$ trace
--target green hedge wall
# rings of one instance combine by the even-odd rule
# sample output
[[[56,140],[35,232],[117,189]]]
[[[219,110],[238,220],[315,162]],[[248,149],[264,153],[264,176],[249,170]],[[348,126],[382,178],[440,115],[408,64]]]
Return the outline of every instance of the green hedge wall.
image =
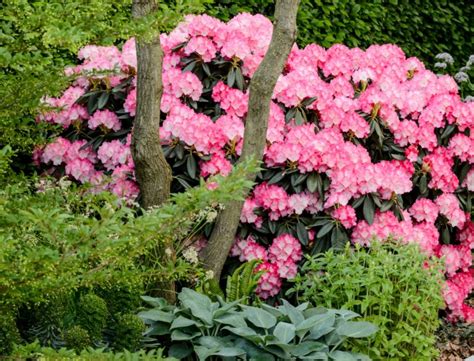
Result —
[[[408,55],[419,57],[429,64],[433,64],[435,55],[442,52],[449,52],[455,59],[458,64],[465,62],[474,51],[474,24],[472,20],[474,15],[474,2],[466,0],[338,0],[301,0],[298,18],[298,44],[303,45],[314,42],[326,47],[336,43],[343,43],[351,47],[357,46],[365,48],[375,43],[394,43],[402,47]],[[274,9],[274,1],[266,0],[215,0],[208,10],[210,14],[226,20],[240,12],[262,13],[271,17]]]

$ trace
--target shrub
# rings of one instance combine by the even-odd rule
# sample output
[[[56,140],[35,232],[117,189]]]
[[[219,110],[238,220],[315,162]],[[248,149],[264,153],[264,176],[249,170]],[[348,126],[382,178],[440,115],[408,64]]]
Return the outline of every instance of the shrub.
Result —
[[[109,297],[108,304],[116,302],[110,309],[113,317],[119,313],[135,312],[139,302],[136,298],[144,291],[144,285],[155,285],[157,280],[168,278],[178,281],[193,283],[205,277],[205,273],[198,265],[186,261],[178,252],[176,261],[166,262],[159,258],[148,258],[149,263],[143,261],[164,239],[174,239],[181,250],[193,227],[206,225],[208,215],[218,203],[240,197],[244,189],[248,189],[252,184],[244,179],[248,170],[256,170],[252,162],[235,167],[233,174],[225,178],[219,176],[212,179],[214,190],[209,190],[207,184],[176,195],[162,208],[145,211],[139,218],[135,209],[129,208],[120,200],[108,193],[93,194],[88,187],[77,187],[63,179],[57,182],[47,179],[15,177],[16,184],[7,184],[0,189],[0,287],[2,294],[0,301],[0,314],[12,313],[17,314],[21,335],[25,340],[39,339],[42,345],[61,346],[63,332],[81,324],[91,341],[100,341],[107,311],[105,301],[92,292]],[[11,328],[5,327],[8,331],[5,337],[11,338]],[[6,348],[10,349],[11,342],[3,340]]]
[[[118,315],[114,325],[113,342],[113,346],[115,350],[125,350],[136,351],[140,348],[142,340],[142,334],[145,330],[145,326],[143,322],[139,317],[134,314],[125,314],[121,315]]]
[[[94,294],[89,293],[81,296],[77,306],[76,323],[84,329],[87,330],[92,340],[98,340],[102,339],[102,333],[107,323],[108,316],[109,316],[106,302],[101,298]]]
[[[89,334],[87,330],[77,325],[64,332],[63,336],[64,342],[67,348],[71,349],[77,352],[80,352],[88,347],[93,346],[93,341]]]
[[[319,306],[352,310],[360,314],[364,320],[369,321],[378,326],[379,332],[370,341],[358,340],[352,343],[355,350],[365,353],[375,359],[406,360],[434,360],[437,353],[435,345],[435,332],[439,326],[438,311],[443,305],[441,294],[442,275],[440,264],[426,260],[415,245],[403,246],[388,243],[384,244],[373,243],[368,250],[356,245],[355,250],[348,247],[342,252],[329,251],[319,256],[309,257],[302,267],[302,271],[296,278],[294,288],[288,292],[296,295],[299,302],[308,301]]]
[[[470,40],[474,34],[471,22],[473,11],[468,1],[459,1],[455,3],[447,1],[412,1],[400,0],[360,1],[340,0],[336,2],[329,0],[301,0],[298,16],[298,44],[303,45],[314,43],[327,47],[337,43],[342,43],[348,46],[366,48],[373,44],[390,43],[398,44],[409,56],[417,56],[430,63],[439,52],[450,52],[459,60],[465,59],[474,53],[474,48]],[[274,2],[267,0],[215,0],[208,8],[208,13],[224,20],[228,20],[241,12],[261,13],[271,17],[274,12]]]
[[[142,298],[154,308],[139,313],[149,327],[146,333],[153,341],[158,334],[171,342],[169,354],[180,359],[196,356],[201,360],[205,360],[212,356],[229,357],[248,357],[252,359],[279,360],[309,359],[318,360],[346,360],[369,360],[365,355],[340,350],[342,344],[349,338],[365,338],[376,332],[377,328],[369,322],[357,322],[352,320],[360,315],[350,311],[340,310],[329,310],[322,308],[309,308],[309,304],[305,303],[295,307],[283,300],[283,306],[273,307],[263,304],[259,307],[242,305],[237,302],[227,303],[220,298],[217,302],[213,302],[206,296],[185,287],[178,296],[180,303],[176,306],[170,306],[162,299],[144,297]]]
[[[6,355],[10,353],[13,349],[14,345],[20,341],[20,336],[19,331],[17,327],[14,315],[9,312],[0,312],[0,355]]]
[[[455,81],[451,77],[434,75],[417,58],[407,58],[400,48],[392,45],[373,45],[365,51],[336,44],[327,50],[312,43],[303,49],[293,48],[273,95],[263,168],[254,189],[245,202],[236,244],[231,253],[242,261],[260,259],[264,261],[259,270],[265,270],[256,292],[265,299],[277,295],[285,280],[294,277],[303,253],[319,253],[331,247],[342,248],[348,240],[368,245],[372,238],[391,238],[420,244],[427,255],[446,256],[447,277],[467,272],[470,266],[473,228],[471,195],[474,181],[472,136],[474,103],[461,101]],[[225,24],[208,16],[189,17],[171,33],[162,35],[164,58],[161,141],[174,173],[173,192],[179,192],[216,173],[227,174],[240,155],[248,95],[248,83],[264,55],[271,37],[271,23],[265,17],[242,14]],[[121,48],[88,46],[81,50],[82,64],[67,70],[78,78],[60,98],[48,99],[47,104],[62,107],[60,111],[42,113],[42,120],[64,126],[62,136],[34,154],[48,173],[68,176],[79,182],[90,182],[99,189],[105,188],[133,200],[139,191],[133,179],[133,164],[130,154],[130,132],[135,112],[134,68],[136,64],[133,38]],[[473,319],[472,310],[463,301],[474,282],[464,282],[452,318]],[[213,226],[206,225],[203,236],[209,236]]]

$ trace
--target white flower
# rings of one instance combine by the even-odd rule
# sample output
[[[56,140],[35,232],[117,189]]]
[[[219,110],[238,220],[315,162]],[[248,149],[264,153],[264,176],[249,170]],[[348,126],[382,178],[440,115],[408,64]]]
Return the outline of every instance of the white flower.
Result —
[[[447,67],[447,64],[443,62],[438,62],[434,64],[434,67],[444,69]]]
[[[469,80],[469,75],[464,72],[460,71],[454,75],[455,80],[458,82],[464,82]]]
[[[183,251],[183,257],[189,262],[193,264],[197,264],[199,262],[198,255],[196,248],[191,246],[192,247],[189,247]]]
[[[454,63],[454,59],[453,58],[450,54],[445,52],[446,53],[441,53],[435,56],[435,58],[441,60],[445,62],[445,63],[452,64]]]
[[[214,272],[211,270],[209,270],[205,272],[205,280],[209,280],[214,278]]]

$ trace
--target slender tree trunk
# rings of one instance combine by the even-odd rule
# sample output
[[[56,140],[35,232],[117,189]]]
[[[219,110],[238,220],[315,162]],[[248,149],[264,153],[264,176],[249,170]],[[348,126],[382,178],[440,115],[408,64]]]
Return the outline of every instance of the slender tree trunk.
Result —
[[[141,195],[141,205],[145,208],[157,206],[168,200],[170,193],[170,187],[172,178],[171,169],[165,158],[159,139],[160,115],[160,104],[163,91],[162,76],[162,68],[163,54],[160,42],[159,33],[149,42],[139,38],[136,40],[137,54],[137,106],[132,138],[131,150],[135,166],[135,172]],[[133,0],[133,16],[139,18],[147,15],[157,10],[157,0]]]
[[[251,80],[249,92],[249,107],[246,119],[243,150],[240,159],[244,160],[250,158],[261,160],[264,152],[272,94],[278,78],[282,71],[296,36],[296,17],[299,0],[277,0],[276,4],[273,36],[268,50],[263,60]],[[224,264],[234,240],[239,223],[243,205],[243,201],[234,201],[228,203],[218,217],[208,244],[203,255],[203,261],[207,269],[213,271],[215,279],[219,279]],[[250,174],[249,178],[254,181],[257,174]]]
[[[137,100],[136,115],[132,134],[131,151],[135,166],[135,174],[140,190],[141,205],[144,209],[160,205],[169,199],[172,176],[171,169],[165,158],[160,142],[159,134],[160,122],[160,107],[163,90],[162,75],[163,52],[160,45],[159,31],[150,41],[136,38],[137,58]],[[133,0],[132,14],[136,18],[140,18],[157,11],[159,3],[155,0]],[[161,295],[171,302],[175,302],[175,284],[171,282],[160,282],[158,288],[162,289]],[[164,259],[174,256],[173,244],[166,244],[162,252]]]

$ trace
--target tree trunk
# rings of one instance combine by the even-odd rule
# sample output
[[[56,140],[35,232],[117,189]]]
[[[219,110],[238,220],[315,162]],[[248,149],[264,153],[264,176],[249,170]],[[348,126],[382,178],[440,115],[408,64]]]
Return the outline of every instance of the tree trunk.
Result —
[[[281,74],[296,37],[296,17],[299,0],[276,0],[274,28],[269,49],[250,82],[248,111],[245,124],[244,143],[240,160],[251,158],[261,160],[265,149],[270,107],[273,91],[279,76]],[[214,277],[218,280],[227,257],[232,246],[239,223],[244,201],[234,201],[226,203],[224,210],[219,214],[208,244],[203,255],[203,261],[207,269],[213,271]],[[257,174],[250,174],[249,178],[254,181]]]
[[[162,75],[163,52],[160,45],[159,31],[150,41],[138,37],[136,41],[137,57],[137,100],[136,115],[132,134],[131,151],[135,166],[135,174],[140,190],[140,202],[142,207],[146,209],[151,207],[158,206],[169,199],[172,176],[171,169],[165,158],[160,142],[159,134],[160,122],[160,107],[163,90]],[[138,19],[157,11],[158,5],[157,0],[133,0],[132,15]],[[173,282],[164,282],[157,287],[164,290],[161,295],[171,302],[175,302],[175,286]],[[164,258],[169,257],[164,253],[174,255],[173,244],[166,244],[161,251]]]
[[[137,54],[137,104],[131,146],[132,154],[135,165],[135,172],[141,195],[141,205],[145,208],[157,206],[169,199],[172,176],[170,167],[166,160],[162,150],[159,137],[160,117],[160,106],[163,89],[162,78],[162,68],[163,54],[158,33],[152,40],[148,41],[139,38],[136,40]],[[147,15],[157,10],[157,2],[153,0],[133,0],[133,16],[139,18]]]

